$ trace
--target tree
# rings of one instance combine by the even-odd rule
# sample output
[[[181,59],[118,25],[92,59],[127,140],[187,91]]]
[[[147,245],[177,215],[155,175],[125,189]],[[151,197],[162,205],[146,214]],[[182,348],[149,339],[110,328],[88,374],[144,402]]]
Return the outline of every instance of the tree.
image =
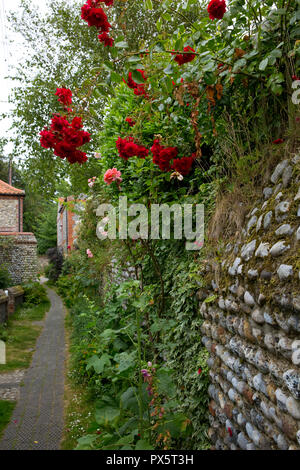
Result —
[[[53,202],[43,204],[43,211],[38,218],[35,230],[35,234],[38,242],[38,250],[39,254],[45,254],[48,249],[56,247],[57,243],[57,205]]]
[[[92,157],[84,168],[77,165],[71,166],[58,158],[54,158],[50,151],[41,149],[39,141],[39,133],[49,122],[52,113],[60,111],[55,95],[56,87],[64,86],[72,90],[78,102],[82,101],[85,105],[84,116],[87,130],[93,134],[93,140],[88,149],[89,156],[93,156],[93,150],[97,148],[97,136],[102,126],[106,97],[115,94],[111,75],[114,62],[117,70],[121,70],[124,60],[116,60],[118,49],[112,52],[99,43],[95,28],[87,28],[80,15],[81,0],[71,1],[55,0],[48,2],[48,12],[43,16],[36,5],[27,0],[22,0],[19,13],[9,15],[10,28],[23,36],[26,50],[23,61],[13,73],[12,79],[17,82],[10,98],[13,108],[10,116],[13,122],[12,127],[16,132],[16,136],[13,140],[14,146],[13,153],[14,157],[25,156],[24,169],[24,177],[31,188],[50,197],[55,194],[55,181],[68,178],[74,194],[88,189],[87,180],[92,176],[97,168]],[[129,0],[125,4],[120,1],[113,13],[115,42],[125,39],[130,46],[129,50],[135,50],[140,41],[146,43],[154,35],[159,14],[157,5],[150,13],[145,11],[137,1]],[[95,77],[94,71],[100,62],[104,65],[97,77],[97,84],[105,90],[104,96],[98,93],[90,93],[90,86]],[[89,103],[93,103],[93,112],[89,112]]]

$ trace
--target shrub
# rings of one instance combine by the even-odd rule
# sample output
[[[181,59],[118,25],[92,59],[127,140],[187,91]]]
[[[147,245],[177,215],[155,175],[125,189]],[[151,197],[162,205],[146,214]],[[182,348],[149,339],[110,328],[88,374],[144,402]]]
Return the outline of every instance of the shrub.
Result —
[[[48,268],[46,268],[45,272],[49,280],[56,282],[61,273],[64,259],[62,253],[59,249],[55,248],[50,248],[47,252],[47,258],[48,256],[50,262]]]
[[[12,281],[9,273],[7,269],[4,265],[1,265],[0,268],[0,289],[5,289],[11,285]]]
[[[46,290],[44,286],[37,282],[31,282],[23,286],[25,293],[25,299],[24,306],[38,305],[44,302],[48,301]]]

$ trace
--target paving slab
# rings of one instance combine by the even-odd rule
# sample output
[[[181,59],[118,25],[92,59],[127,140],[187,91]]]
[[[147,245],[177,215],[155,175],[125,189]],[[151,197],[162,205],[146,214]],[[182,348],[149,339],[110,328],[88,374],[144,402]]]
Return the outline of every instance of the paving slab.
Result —
[[[45,319],[43,330],[37,341],[36,347],[30,367],[25,372],[15,371],[15,377],[11,374],[4,374],[0,376],[0,396],[10,390],[14,391],[14,399],[18,400],[10,423],[7,427],[0,443],[0,450],[59,450],[63,432],[64,391],[65,363],[65,336],[64,325],[65,309],[61,299],[53,290],[46,287],[48,296],[51,302],[51,307]],[[18,386],[22,381],[22,387]]]

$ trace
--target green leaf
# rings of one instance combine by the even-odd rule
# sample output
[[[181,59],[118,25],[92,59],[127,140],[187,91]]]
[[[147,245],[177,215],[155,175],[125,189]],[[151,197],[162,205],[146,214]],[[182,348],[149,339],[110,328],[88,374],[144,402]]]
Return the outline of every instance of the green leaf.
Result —
[[[153,7],[152,0],[145,0],[145,7],[149,10],[153,10]]]
[[[95,414],[95,419],[98,424],[102,426],[106,426],[110,425],[114,426],[117,422],[120,415],[120,409],[109,405],[98,408],[97,407]]]
[[[127,410],[128,409],[132,411],[133,413],[138,414],[139,406],[138,401],[136,395],[137,391],[135,387],[130,387],[123,393],[121,397],[120,402],[123,408]]]
[[[134,351],[130,354],[129,355],[126,351],[120,354],[116,354],[114,358],[115,361],[118,362],[118,373],[121,373],[135,366],[135,351]]]
[[[133,70],[132,73],[132,78],[137,84],[141,84],[145,82],[140,72],[136,70]]]
[[[174,396],[176,392],[176,388],[173,382],[171,374],[171,371],[166,369],[161,369],[157,372],[158,386],[159,393],[163,394],[169,397],[173,397]]]
[[[115,47],[120,49],[121,48],[128,48],[128,45],[126,41],[122,41],[115,43]]]
[[[144,440],[140,439],[137,443],[135,449],[136,450],[153,450],[154,448],[150,443]]]
[[[110,366],[111,364],[109,355],[105,353],[100,358],[96,355],[92,356],[87,362],[86,370],[88,370],[92,368],[92,366],[97,374],[101,374],[103,371],[106,365]]]
[[[97,439],[97,436],[93,435],[87,435],[78,439],[78,443],[76,449],[77,450],[90,450],[94,441]]]
[[[266,58],[262,60],[259,65],[259,69],[260,71],[264,71],[268,65],[268,63],[269,59],[267,58]]]

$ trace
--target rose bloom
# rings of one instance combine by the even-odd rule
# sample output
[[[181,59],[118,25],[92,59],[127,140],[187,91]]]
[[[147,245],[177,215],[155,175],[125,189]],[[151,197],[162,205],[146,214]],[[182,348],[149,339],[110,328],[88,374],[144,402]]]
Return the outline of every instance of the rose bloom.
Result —
[[[88,257],[89,258],[93,258],[94,255],[93,254],[89,248],[88,250],[87,248],[86,253]]]
[[[209,18],[212,20],[217,19],[221,19],[223,18],[225,13],[226,13],[226,4],[225,0],[211,0],[208,6],[207,10],[209,14]]]
[[[58,88],[55,94],[56,95],[58,96],[58,101],[64,105],[71,105],[72,103],[72,92],[70,89],[62,88]]]
[[[118,183],[120,183],[122,180],[121,176],[121,172],[116,169],[117,168],[108,169],[104,176],[104,182],[109,185],[116,181]]]

